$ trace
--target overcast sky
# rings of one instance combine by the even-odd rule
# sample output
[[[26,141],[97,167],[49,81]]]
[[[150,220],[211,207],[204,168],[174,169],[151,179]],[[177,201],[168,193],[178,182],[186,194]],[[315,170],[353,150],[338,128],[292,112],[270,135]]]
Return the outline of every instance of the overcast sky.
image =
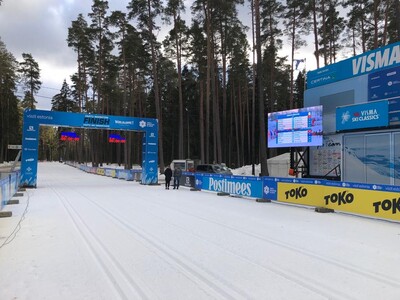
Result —
[[[88,21],[87,14],[91,11],[92,0],[3,0],[0,10],[0,37],[8,49],[18,61],[22,61],[22,53],[31,53],[34,59],[38,62],[41,72],[42,87],[36,96],[37,104],[37,109],[51,109],[51,97],[58,93],[65,78],[70,83],[70,76],[77,71],[76,55],[72,49],[68,47],[66,42],[68,31],[72,21],[76,19],[81,12]],[[126,12],[126,7],[130,0],[109,0],[109,11],[120,10]],[[244,24],[249,25],[250,18],[247,0],[245,6],[240,8],[240,18]],[[162,38],[169,29],[163,24],[158,37]],[[311,61],[313,55],[302,53],[301,57],[307,57],[307,62]],[[187,11],[190,12],[190,6],[193,0],[186,0]],[[190,20],[191,16],[189,14],[186,19]],[[22,92],[17,95],[22,96]]]

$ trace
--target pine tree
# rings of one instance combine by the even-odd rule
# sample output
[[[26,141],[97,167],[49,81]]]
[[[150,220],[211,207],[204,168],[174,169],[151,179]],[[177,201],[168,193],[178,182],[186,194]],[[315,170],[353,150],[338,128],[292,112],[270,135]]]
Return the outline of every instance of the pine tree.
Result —
[[[129,14],[129,18],[138,20],[139,26],[142,31],[142,35],[145,41],[149,43],[151,52],[152,64],[153,85],[154,97],[154,101],[156,112],[156,117],[158,120],[159,128],[159,132],[163,132],[163,121],[162,117],[161,104],[157,66],[158,56],[156,39],[154,33],[157,28],[155,24],[155,18],[161,14],[162,8],[162,4],[160,0],[133,0],[128,4]],[[159,162],[160,172],[164,172],[163,141],[163,137],[161,133],[159,136]]]
[[[179,104],[176,100],[178,97],[179,92],[178,85],[178,78],[176,66],[174,62],[160,55],[158,64],[158,68],[160,83],[160,95],[162,103],[162,113],[164,121],[163,132],[161,133],[164,137],[164,159],[168,162],[179,157],[179,150],[176,146],[179,139],[179,132],[177,132],[179,110]]]
[[[299,72],[295,82],[294,93],[294,101],[296,105],[295,106],[300,108],[304,107],[304,101],[305,81],[305,70]]]
[[[8,151],[7,150],[8,144],[19,144],[21,140],[20,122],[21,118],[19,102],[14,93],[16,91],[18,63],[10,52],[6,48],[5,44],[0,39],[0,162],[7,161],[15,158],[8,155]]]
[[[38,63],[34,60],[31,54],[24,53],[22,54],[23,60],[20,64],[19,71],[21,78],[24,90],[25,96],[22,102],[22,107],[26,108],[35,109],[35,105],[37,102],[33,96],[38,92],[40,88],[42,83],[39,79],[40,79],[40,71]]]
[[[214,9],[212,5],[214,3],[210,0],[197,0],[193,2],[192,10],[195,15],[195,19],[197,22],[197,29],[200,29],[200,34],[205,36],[205,56],[206,60],[205,64],[206,68],[204,70],[205,77],[201,83],[201,88],[205,85],[203,90],[201,92],[200,106],[201,106],[200,120],[201,132],[201,139],[203,150],[201,160],[206,163],[210,163],[210,150],[211,146],[210,141],[211,125],[210,121],[211,111],[210,103],[214,103],[215,91],[215,79],[214,48],[214,29],[212,26],[213,11]],[[203,102],[205,104],[203,109]],[[203,113],[204,108],[205,112]]]
[[[184,158],[184,154],[183,121],[183,106],[182,83],[182,57],[183,45],[185,42],[185,34],[188,30],[185,24],[184,20],[181,19],[181,15],[185,10],[184,4],[182,0],[169,0],[166,7],[165,12],[168,22],[171,17],[173,21],[173,28],[170,32],[169,43],[167,38],[165,45],[167,50],[168,49],[175,55],[177,67],[178,79],[178,94],[179,106],[178,147],[178,158]],[[172,47],[167,47],[170,43]]]
[[[88,25],[82,14],[79,14],[76,20],[72,21],[72,25],[68,29],[68,36],[67,38],[68,46],[72,48],[77,54],[77,60],[78,68],[77,73],[71,76],[71,79],[73,83],[74,95],[77,99],[78,105],[78,111],[80,112],[85,109],[87,103],[89,99],[88,94],[89,85],[88,82],[88,74],[89,66],[93,64],[93,50],[89,38],[89,30]]]
[[[349,20],[349,26],[352,26],[353,30],[358,33],[360,40],[362,53],[367,51],[368,28],[368,24],[366,19],[367,15],[367,7],[369,0],[365,1],[353,0],[343,0],[343,8],[348,8],[348,12],[347,16]]]
[[[257,59],[257,92],[259,104],[259,116],[258,120],[260,133],[259,148],[260,153],[259,154],[260,158],[261,170],[261,176],[268,176],[269,174],[267,160],[268,159],[267,152],[267,142],[265,124],[265,118],[264,91],[263,67],[262,58],[262,50],[261,27],[261,23],[260,19],[261,15],[260,10],[260,0],[254,0],[254,14],[256,39]]]
[[[72,93],[70,88],[65,79],[64,81],[61,88],[59,93],[54,96],[53,97],[51,102],[53,111],[75,112],[79,109],[78,108],[76,104],[72,98]]]
[[[304,23],[302,20],[307,12],[304,5],[303,1],[299,0],[288,0],[285,10],[284,17],[284,24],[285,28],[284,33],[288,36],[291,47],[291,71],[289,108],[292,109],[293,107],[293,94],[294,80],[293,76],[294,68],[294,55],[295,51],[301,47],[306,45],[306,40],[302,37],[307,34],[309,30],[309,23]]]
[[[394,43],[400,41],[400,0],[393,0],[387,2],[393,5],[389,5],[389,9],[387,13],[387,17],[388,21],[386,37],[387,41],[386,43],[389,44]]]
[[[222,89],[222,98],[217,94],[213,102],[213,125],[215,138],[214,153],[217,162],[225,162],[228,150],[227,141],[228,134],[227,133],[228,128],[227,123],[227,106],[228,102],[227,95],[227,74],[233,49],[240,43],[240,47],[248,47],[247,42],[241,38],[243,33],[245,32],[245,28],[239,19],[237,6],[243,4],[244,0],[228,0],[226,1],[216,1],[214,13],[211,20],[215,29],[216,43],[219,41],[219,45],[214,47],[215,57],[216,63],[222,62],[222,66],[215,67],[215,82],[220,83],[216,88],[218,94],[218,89]],[[241,146],[241,150],[238,154],[240,158],[243,154],[243,147]],[[222,107],[222,119],[219,113]],[[241,129],[244,124],[240,124]],[[238,134],[236,137],[241,138]]]
[[[276,82],[276,65],[278,57],[278,52],[282,47],[282,42],[281,38],[282,33],[279,26],[279,20],[284,10],[283,4],[276,0],[270,0],[261,2],[262,16],[262,42],[265,48],[263,59],[263,63],[266,69],[265,76],[267,107],[270,111],[273,109],[273,105],[277,100],[277,96],[275,88]]]
[[[184,134],[187,135],[187,145],[186,143],[187,151],[187,157],[194,158],[199,158],[201,150],[199,144],[200,129],[198,125],[199,123],[199,104],[200,95],[198,85],[199,87],[198,77],[195,69],[185,64],[182,71],[182,90],[184,102],[185,111],[186,115],[185,119],[186,125]]]
[[[89,33],[90,41],[94,50],[93,52],[94,56],[93,65],[90,66],[90,75],[92,80],[94,112],[100,114],[107,114],[109,109],[109,95],[107,95],[104,87],[106,72],[106,65],[107,57],[113,49],[111,38],[111,34],[108,27],[108,1],[100,0],[94,0],[89,15],[91,22],[89,26]],[[92,162],[96,167],[106,161],[105,155],[106,155],[104,147],[102,147],[103,143],[107,138],[103,131],[96,131],[91,133],[92,158]]]
[[[107,19],[108,7],[108,1],[100,0],[93,0],[92,11],[88,14],[91,20],[91,24],[89,26],[90,40],[94,48],[94,63],[91,69],[91,75],[93,79],[92,83],[93,85],[93,94],[97,95],[96,108],[96,113],[107,113],[108,106],[107,99],[103,93],[104,92],[103,85],[104,81],[105,63],[108,52],[111,52],[112,48]]]
[[[319,50],[320,52],[319,45],[319,37],[318,33],[319,23],[319,2],[322,2],[318,0],[310,0],[308,3],[307,9],[307,13],[311,14],[312,16],[312,24],[314,39],[314,45],[315,49],[314,51],[314,55],[316,59],[317,68],[320,68],[320,60],[319,62],[320,55]]]
[[[324,59],[326,63],[331,64],[335,62],[339,52],[343,47],[340,42],[342,33],[345,29],[345,25],[344,18],[339,16],[339,12],[337,9],[339,2],[336,0],[329,2],[325,15],[325,29],[326,33],[325,35],[321,29],[319,32],[321,36],[320,43],[320,52],[324,55]]]
[[[119,82],[121,89],[122,93],[122,97],[121,101],[117,101],[116,114],[121,115],[126,115],[127,101],[128,92],[127,94],[128,79],[127,58],[125,43],[128,35],[128,31],[129,25],[126,14],[120,11],[113,11],[111,15],[108,20],[109,24],[115,27],[116,31],[113,35],[114,40],[117,39],[116,43],[118,46],[119,53],[118,62],[118,67],[122,73],[119,77]]]
[[[197,105],[189,109],[198,108],[198,128],[199,134],[198,139],[200,143],[199,148],[199,157],[202,162],[205,162],[206,154],[205,147],[206,149],[206,134],[204,104],[204,92],[205,94],[204,82],[206,81],[207,73],[207,55],[206,38],[203,33],[203,29],[200,20],[194,19],[189,32],[190,39],[189,46],[189,52],[188,63],[193,66],[193,72],[196,76],[198,83],[198,98]]]
[[[241,29],[240,24],[232,25],[231,29],[227,38],[227,52],[230,58],[227,73],[227,95],[228,101],[226,109],[227,111],[224,119],[227,123],[226,126],[228,131],[223,132],[226,137],[223,141],[226,152],[223,160],[230,165],[240,166],[251,162],[246,159],[251,152],[251,145],[250,118],[251,114],[250,107],[249,90],[250,74],[250,64],[247,56],[248,48],[247,38],[245,32]],[[236,157],[232,154],[236,151]]]

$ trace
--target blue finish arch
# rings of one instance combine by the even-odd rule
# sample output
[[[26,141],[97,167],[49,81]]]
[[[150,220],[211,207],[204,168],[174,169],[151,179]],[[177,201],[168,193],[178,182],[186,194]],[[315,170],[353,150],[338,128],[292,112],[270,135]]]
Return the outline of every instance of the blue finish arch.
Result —
[[[20,186],[33,187],[37,187],[37,167],[38,159],[39,129],[41,125],[54,126],[70,127],[92,129],[100,129],[119,130],[144,132],[142,150],[142,184],[150,185],[158,183],[158,119],[138,118],[120,116],[74,113],[27,109],[24,111],[23,122],[22,151]]]

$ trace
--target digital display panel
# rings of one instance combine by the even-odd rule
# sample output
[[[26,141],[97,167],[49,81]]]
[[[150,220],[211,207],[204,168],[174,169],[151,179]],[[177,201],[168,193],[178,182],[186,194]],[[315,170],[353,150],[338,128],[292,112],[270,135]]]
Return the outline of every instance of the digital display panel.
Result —
[[[79,141],[80,139],[80,137],[76,134],[78,133],[72,132],[61,132],[60,136],[60,140],[63,141]]]
[[[119,136],[121,135],[115,134],[109,134],[109,138],[108,139],[109,143],[119,143],[121,144],[126,143],[126,138]]]
[[[321,146],[323,142],[322,113],[322,105],[316,106],[290,110],[270,113],[268,115],[268,148],[287,147],[298,147]]]

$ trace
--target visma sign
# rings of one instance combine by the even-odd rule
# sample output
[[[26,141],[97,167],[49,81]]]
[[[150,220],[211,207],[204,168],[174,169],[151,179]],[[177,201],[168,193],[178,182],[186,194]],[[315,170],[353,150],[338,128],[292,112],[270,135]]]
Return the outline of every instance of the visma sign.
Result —
[[[366,74],[391,67],[400,66],[400,43],[395,43],[362,54],[324,67],[307,73],[307,87],[312,88],[350,78]]]
[[[336,130],[338,131],[359,129],[377,127],[385,127],[389,125],[389,114],[388,103],[387,99],[382,101],[368,102],[369,103],[348,106],[340,107],[336,108]]]

